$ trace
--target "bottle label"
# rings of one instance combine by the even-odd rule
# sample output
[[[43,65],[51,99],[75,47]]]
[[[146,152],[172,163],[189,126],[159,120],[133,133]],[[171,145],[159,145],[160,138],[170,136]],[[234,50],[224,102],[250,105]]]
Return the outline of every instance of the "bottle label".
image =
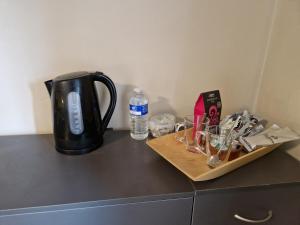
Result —
[[[148,112],[148,104],[142,105],[132,105],[130,104],[129,106],[130,114],[135,115],[146,115]]]

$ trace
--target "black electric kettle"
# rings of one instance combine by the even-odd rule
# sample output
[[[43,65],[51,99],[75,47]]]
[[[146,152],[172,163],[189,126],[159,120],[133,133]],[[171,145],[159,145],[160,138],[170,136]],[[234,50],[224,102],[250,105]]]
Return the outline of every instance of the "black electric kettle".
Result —
[[[57,151],[67,154],[83,154],[91,151],[99,147],[103,142],[103,134],[107,127],[113,113],[116,104],[117,96],[115,86],[111,79],[107,76],[100,72],[91,73],[85,72],[75,72],[56,77],[55,79],[46,81],[45,84],[51,97],[53,118],[53,124],[55,144]],[[108,88],[110,95],[110,104],[102,120],[100,112],[96,89],[94,82],[97,81],[101,82]]]

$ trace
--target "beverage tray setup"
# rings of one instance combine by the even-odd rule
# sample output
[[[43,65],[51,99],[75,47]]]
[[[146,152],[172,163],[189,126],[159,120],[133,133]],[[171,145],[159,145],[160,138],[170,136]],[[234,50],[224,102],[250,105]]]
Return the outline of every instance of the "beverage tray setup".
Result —
[[[201,181],[210,180],[219,177],[244,165],[256,159],[261,157],[277,148],[281,144],[275,144],[267,147],[263,147],[249,153],[245,153],[241,152],[240,157],[237,158],[231,161],[225,162],[214,168],[209,167],[207,164],[207,158],[204,154],[187,151],[185,146],[179,142],[175,139],[176,133],[165,135],[158,138],[155,138],[147,141],[147,145],[149,146],[156,152],[165,159],[182,172],[193,181]]]

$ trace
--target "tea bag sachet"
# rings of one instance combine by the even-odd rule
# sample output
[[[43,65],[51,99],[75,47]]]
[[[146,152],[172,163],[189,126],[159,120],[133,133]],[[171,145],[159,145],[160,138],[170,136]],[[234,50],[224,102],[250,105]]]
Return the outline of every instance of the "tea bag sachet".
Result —
[[[249,153],[250,152],[260,147],[263,147],[271,145],[276,144],[287,142],[295,140],[300,139],[300,136],[296,133],[287,127],[281,129],[278,125],[274,124],[272,126],[259,134],[254,136],[244,137],[240,137],[239,140],[243,145],[246,149]]]

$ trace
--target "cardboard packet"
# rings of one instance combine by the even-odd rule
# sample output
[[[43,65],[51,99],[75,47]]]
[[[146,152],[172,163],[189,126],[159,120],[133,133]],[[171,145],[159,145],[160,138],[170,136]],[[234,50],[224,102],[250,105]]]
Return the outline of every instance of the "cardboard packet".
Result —
[[[198,115],[202,116],[206,114],[210,120],[210,125],[218,125],[220,121],[221,113],[222,106],[220,93],[219,90],[215,90],[213,91],[212,91],[201,93],[198,99],[195,104],[194,111],[194,120],[196,119]]]

